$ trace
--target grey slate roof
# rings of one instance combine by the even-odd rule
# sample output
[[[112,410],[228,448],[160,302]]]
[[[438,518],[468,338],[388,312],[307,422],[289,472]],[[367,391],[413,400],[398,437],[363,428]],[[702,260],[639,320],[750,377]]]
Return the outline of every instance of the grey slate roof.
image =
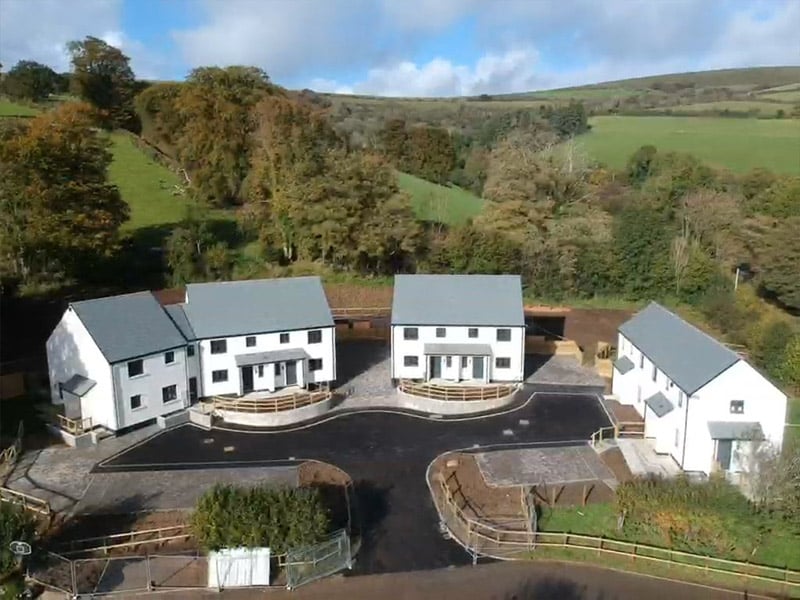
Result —
[[[316,277],[295,277],[297,278],[270,279],[192,284],[187,285],[187,301],[184,307],[185,314],[197,339],[202,339],[323,327],[332,327],[334,323],[320,279]]]
[[[464,356],[492,356],[492,347],[488,344],[452,343],[429,343],[424,345],[424,355],[441,355]]]
[[[764,435],[760,423],[756,422],[720,421],[709,421],[708,426],[710,437],[717,440],[764,440]]]
[[[394,281],[394,290],[392,312],[392,325],[467,326],[525,326],[521,282],[518,275],[396,275]]]
[[[682,390],[689,395],[693,394],[718,375],[740,360],[738,355],[708,335],[656,303],[652,303],[620,326],[619,331],[642,352]]]
[[[164,307],[169,316],[187,341],[194,341],[196,338],[193,330],[186,316],[184,309],[185,304],[173,304]]]
[[[79,374],[75,374],[65,382],[60,385],[61,389],[79,397],[83,396],[87,393],[96,385],[95,381]]]
[[[627,373],[634,368],[634,364],[627,356],[623,355],[614,361],[614,367],[623,375]]]
[[[272,363],[290,360],[297,360],[310,358],[306,351],[301,348],[295,349],[287,349],[236,355],[235,360],[237,367]]]
[[[646,405],[660,418],[672,411],[674,406],[669,399],[664,396],[661,392],[657,392],[645,400]]]
[[[186,343],[183,336],[150,291],[135,293],[75,302],[70,304],[110,364],[182,346]]]

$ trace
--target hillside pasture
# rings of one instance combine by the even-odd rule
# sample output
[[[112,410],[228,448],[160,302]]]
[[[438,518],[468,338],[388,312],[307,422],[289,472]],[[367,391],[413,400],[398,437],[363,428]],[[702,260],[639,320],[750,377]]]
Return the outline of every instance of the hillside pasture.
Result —
[[[397,172],[399,188],[409,194],[414,211],[419,219],[425,221],[442,223],[448,225],[456,225],[464,223],[470,218],[480,213],[483,207],[483,200],[466,190],[453,186],[447,186],[435,184],[406,173]]]
[[[635,150],[644,145],[653,145],[662,151],[678,151],[691,153],[711,165],[741,173],[756,167],[764,167],[780,173],[800,174],[800,120],[786,119],[750,119],[687,117],[598,116],[591,119],[592,130],[578,139],[591,157],[612,167],[621,168]]]
[[[692,114],[728,111],[732,113],[750,113],[760,116],[774,117],[779,110],[783,110],[785,115],[790,115],[793,106],[778,102],[750,100],[730,100],[728,101],[722,101],[680,105],[666,108],[675,114]],[[664,111],[664,108],[652,109],[652,111]]]
[[[15,102],[6,98],[0,98],[0,118],[19,117],[29,117],[36,116],[40,111],[35,107]]]
[[[760,98],[782,102],[792,103],[795,102],[800,102],[800,89],[795,89],[793,90],[777,91],[764,94],[759,94],[758,97]]]

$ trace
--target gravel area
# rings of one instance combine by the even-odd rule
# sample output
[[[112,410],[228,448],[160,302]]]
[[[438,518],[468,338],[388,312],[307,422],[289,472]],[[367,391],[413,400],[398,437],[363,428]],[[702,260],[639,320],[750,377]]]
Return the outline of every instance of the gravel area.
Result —
[[[391,351],[388,343],[380,341],[350,341],[337,344],[337,388],[344,393],[348,400],[368,399],[377,404],[392,404],[396,397],[396,391],[391,382]]]
[[[534,384],[556,384],[578,386],[596,386],[601,388],[605,386],[605,380],[592,370],[579,364],[571,357],[552,355],[526,355],[525,373],[527,377],[526,382]]]

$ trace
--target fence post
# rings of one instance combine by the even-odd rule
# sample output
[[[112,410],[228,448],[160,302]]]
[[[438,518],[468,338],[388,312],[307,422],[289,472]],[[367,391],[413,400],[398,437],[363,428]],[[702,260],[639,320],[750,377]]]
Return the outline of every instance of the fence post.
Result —
[[[147,586],[147,591],[152,591],[152,577],[151,572],[150,557],[149,553],[145,553],[145,564],[146,568]]]
[[[69,559],[71,583],[72,592],[77,598],[78,594],[77,581],[75,561]]]

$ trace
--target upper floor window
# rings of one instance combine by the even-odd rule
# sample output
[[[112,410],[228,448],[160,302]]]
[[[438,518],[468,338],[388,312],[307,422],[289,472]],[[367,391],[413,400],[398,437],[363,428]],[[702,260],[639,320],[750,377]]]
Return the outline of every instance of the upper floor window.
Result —
[[[279,343],[282,344],[288,344],[290,340],[290,334],[288,333],[280,333],[279,338]]]
[[[685,395],[684,394],[682,391],[679,391],[678,398],[678,407],[680,408],[682,407]]]
[[[446,328],[436,328],[436,332],[435,333],[437,338],[445,338],[446,336]]]
[[[730,403],[730,413],[735,414],[743,414],[744,410],[744,400],[732,400]]]
[[[497,341],[511,341],[511,329],[504,328],[497,329],[496,337]]]
[[[175,362],[175,358],[174,351],[169,351],[164,353],[164,360],[165,364],[171,364]]]
[[[644,368],[644,353],[640,354],[639,368],[642,369]]]
[[[186,348],[186,353],[188,357],[193,357],[195,353],[195,349],[194,345],[188,345]]]
[[[128,376],[133,377],[141,375],[144,373],[143,366],[143,359],[136,359],[138,360],[129,361],[127,364]]]
[[[252,347],[256,346],[256,337],[254,336],[247,336],[246,339],[246,347]]]
[[[403,334],[404,340],[418,340],[418,328],[414,327],[404,327]]]
[[[322,339],[322,335],[321,330],[312,330],[308,332],[308,343],[311,344],[321,343]]]
[[[210,343],[210,348],[211,354],[225,354],[227,351],[227,342],[224,338],[220,340],[212,340]]]
[[[469,328],[468,331],[468,337],[471,338],[477,338],[478,336],[478,329],[476,328]]]

